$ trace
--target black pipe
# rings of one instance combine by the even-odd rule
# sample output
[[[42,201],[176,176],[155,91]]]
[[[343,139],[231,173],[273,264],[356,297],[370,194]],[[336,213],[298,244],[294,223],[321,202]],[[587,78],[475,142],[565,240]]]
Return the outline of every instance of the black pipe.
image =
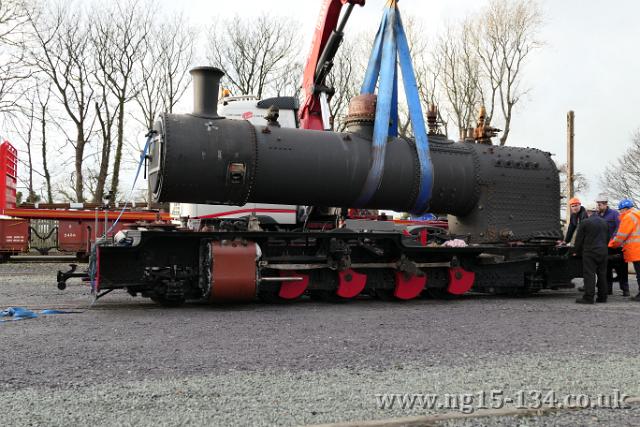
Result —
[[[213,118],[218,118],[217,107],[220,79],[224,76],[224,72],[217,68],[208,66],[200,66],[189,70],[193,80],[194,105],[192,114],[200,117]]]

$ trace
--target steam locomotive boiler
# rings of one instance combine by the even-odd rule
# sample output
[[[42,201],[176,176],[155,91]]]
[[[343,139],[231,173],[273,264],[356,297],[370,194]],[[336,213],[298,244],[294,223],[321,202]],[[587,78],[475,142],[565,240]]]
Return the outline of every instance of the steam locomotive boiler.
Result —
[[[372,141],[375,98],[358,98],[351,106],[346,133],[281,128],[274,113],[263,126],[255,126],[246,121],[225,119],[217,114],[218,85],[223,72],[209,66],[192,69],[194,88],[194,111],[190,114],[164,114],[155,126],[149,152],[149,185],[155,201],[240,205],[251,202],[435,212],[448,215],[449,232],[438,229],[402,230],[383,222],[354,223],[327,231],[306,229],[262,231],[259,226],[244,230],[166,231],[143,229],[126,230],[113,244],[96,246],[91,278],[98,293],[121,288],[172,306],[189,299],[212,301],[291,300],[306,294],[318,299],[341,300],[367,295],[385,299],[410,299],[425,295],[459,295],[471,289],[478,291],[529,293],[545,288],[569,286],[569,279],[578,275],[579,264],[567,257],[566,248],[557,248],[554,241],[561,237],[558,172],[548,153],[533,149],[449,141],[441,135],[429,135],[429,171],[421,167],[414,141],[390,137],[384,150],[382,173],[372,196],[363,200],[361,193],[375,162]],[[425,206],[416,206],[419,191],[427,188],[431,196]],[[447,244],[454,240],[466,242],[464,247]],[[60,272],[59,284],[68,278]]]
[[[558,172],[548,153],[533,149],[450,142],[443,137],[429,138],[433,183],[424,183],[414,142],[400,138],[390,139],[387,144],[382,179],[373,197],[363,205],[356,204],[372,164],[371,143],[375,105],[370,101],[369,112],[366,105],[348,118],[347,132],[340,133],[281,128],[274,122],[256,127],[245,121],[227,120],[217,114],[218,85],[222,73],[217,69],[202,67],[193,70],[195,106],[193,114],[165,114],[156,126],[157,135],[152,144],[149,173],[150,183],[155,201],[242,205],[249,202],[386,209],[404,212],[413,211],[420,185],[431,185],[431,200],[421,210],[450,215],[450,229],[453,234],[466,236],[473,243],[531,239],[537,237],[560,238],[560,205]]]

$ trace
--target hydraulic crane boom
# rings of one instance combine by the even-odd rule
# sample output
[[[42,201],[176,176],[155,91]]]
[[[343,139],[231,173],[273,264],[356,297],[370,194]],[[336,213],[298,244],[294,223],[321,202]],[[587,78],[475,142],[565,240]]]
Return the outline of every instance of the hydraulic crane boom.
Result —
[[[326,130],[330,129],[328,99],[333,93],[333,89],[326,86],[325,81],[326,77],[333,65],[333,60],[343,38],[343,30],[354,6],[356,5],[364,6],[366,0],[324,0],[316,26],[310,53],[306,63],[303,78],[303,90],[305,94],[305,100],[299,111],[300,126],[305,129]],[[349,4],[341,20],[339,20],[342,6]]]

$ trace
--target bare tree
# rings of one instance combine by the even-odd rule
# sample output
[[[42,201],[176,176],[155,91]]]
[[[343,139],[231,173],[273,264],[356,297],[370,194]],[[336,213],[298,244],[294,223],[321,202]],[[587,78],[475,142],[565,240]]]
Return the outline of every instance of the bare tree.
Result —
[[[459,24],[449,25],[444,34],[440,37],[434,53],[432,75],[436,75],[440,90],[448,102],[445,108],[458,129],[460,139],[464,138],[466,129],[473,126],[476,111],[482,104],[487,108],[487,125],[496,121],[496,111],[501,112],[501,123],[504,130],[500,138],[500,145],[505,145],[510,132],[514,107],[528,91],[522,84],[522,71],[530,54],[542,44],[536,37],[543,20],[537,1],[519,0],[491,0],[488,6],[476,15],[469,18]]]
[[[589,188],[589,182],[586,176],[582,172],[574,173],[574,193],[577,194],[587,191]],[[566,163],[558,165],[558,169],[560,182],[560,194],[564,195],[567,194],[567,165]]]
[[[503,132],[500,138],[500,145],[505,145],[509,136],[514,107],[529,90],[522,84],[522,71],[526,61],[532,52],[542,45],[537,36],[542,23],[542,13],[537,2],[528,0],[492,0],[489,4],[470,24],[473,29],[471,41],[481,64],[484,76],[483,101],[487,108],[489,122],[494,118],[496,105],[499,106],[503,121]]]
[[[175,106],[184,94],[190,83],[188,75],[189,67],[192,63],[194,55],[194,48],[197,32],[195,28],[189,24],[184,15],[178,15],[171,21],[162,24],[158,29],[156,45],[162,50],[159,56],[159,66],[162,70],[161,77],[161,85],[159,93],[163,103],[163,110],[167,112],[172,113]]]
[[[282,79],[274,80],[272,90],[274,96],[292,96],[300,98],[302,95],[300,81],[304,71],[303,64],[299,61],[295,61],[286,65],[286,70],[282,72]]]
[[[278,82],[286,79],[298,55],[299,49],[299,37],[296,31],[298,25],[292,20],[280,17],[271,17],[266,14],[254,19],[243,18],[236,16],[232,19],[216,23],[209,31],[210,35],[207,48],[207,55],[210,62],[223,70],[226,74],[225,80],[241,95],[253,94],[260,98],[277,92]]]
[[[438,82],[441,75],[441,65],[433,60],[433,55],[429,55],[429,45],[424,27],[421,21],[414,16],[405,16],[403,19],[403,24],[406,35],[410,53],[412,60],[417,86],[423,114],[426,114],[430,104],[440,106],[440,95],[438,92]],[[398,120],[398,135],[405,138],[414,138],[413,130],[411,124],[408,110],[404,104],[399,105]]]
[[[182,13],[171,19],[151,28],[145,43],[146,54],[140,65],[140,70],[136,76],[136,85],[140,88],[135,100],[142,111],[143,123],[148,129],[152,129],[158,114],[162,112],[173,112],[174,107],[184,94],[189,85],[188,70],[193,61],[195,40],[197,35],[195,28],[190,25],[187,19]]]
[[[94,91],[90,83],[91,69],[91,49],[88,23],[85,15],[80,8],[73,8],[68,5],[59,5],[52,8],[46,8],[37,13],[29,13],[28,17],[34,36],[34,44],[29,54],[30,60],[51,82],[58,101],[75,128],[75,137],[70,142],[75,151],[74,172],[71,180],[74,184],[75,199],[80,202],[84,201],[83,165],[85,150],[91,130],[92,124],[90,116]]]
[[[117,106],[115,110],[117,131],[110,190],[115,196],[118,192],[122,154],[125,135],[125,114],[126,106],[130,101],[135,99],[140,89],[136,85],[133,77],[140,63],[144,57],[147,37],[151,27],[151,9],[144,4],[131,0],[119,0],[111,4],[106,10],[98,12],[100,16],[94,22],[91,39],[95,47],[95,56],[99,72],[95,74],[104,78],[104,84],[114,98]],[[109,16],[111,19],[104,19],[103,16]]]
[[[611,164],[606,166],[605,170],[601,179],[601,185],[605,194],[614,199],[630,198],[636,201],[640,201],[640,128],[633,133],[631,145],[620,158]]]
[[[454,123],[458,129],[458,135],[460,139],[464,139],[467,129],[472,126],[476,109],[479,105],[481,99],[480,82],[480,64],[471,48],[470,40],[471,34],[469,26],[465,25],[460,28],[452,26],[448,27],[445,34],[440,37],[436,46],[433,56],[433,61],[438,72],[438,82],[447,101],[450,113]]]
[[[442,92],[439,82],[441,78],[441,65],[435,61],[428,61],[429,55],[426,54],[427,48],[425,45],[424,53],[413,57],[417,84],[421,103],[424,112],[428,111],[429,107],[433,105],[437,108],[439,121],[444,127],[444,134],[448,135],[447,122],[441,114],[446,107],[441,101],[440,93]]]
[[[49,118],[48,108],[52,92],[51,84],[50,83],[43,86],[37,85],[37,92],[38,119],[40,127],[40,132],[41,152],[43,168],[43,177],[45,181],[45,187],[48,203],[53,203],[53,199],[51,179],[48,163],[48,146],[47,129]]]
[[[28,20],[27,9],[30,5],[23,0],[0,0],[0,41],[13,43],[15,34],[24,31],[24,27]]]
[[[107,82],[108,79],[102,68],[97,67],[95,71],[97,75],[96,81],[96,85],[98,89],[98,94],[94,103],[96,116],[99,126],[99,133],[101,137],[101,143],[99,153],[99,164],[97,172],[90,172],[89,182],[91,182],[90,189],[94,202],[101,202],[103,198],[108,174],[112,148],[114,140],[114,124],[119,111],[119,102],[114,101]]]
[[[51,86],[37,82],[34,86],[30,89],[20,101],[20,109],[21,113],[11,118],[18,150],[27,155],[25,159],[21,154],[18,161],[26,168],[27,173],[24,179],[20,173],[18,178],[27,189],[26,203],[34,203],[41,199],[38,189],[40,185],[36,182],[36,178],[44,179],[44,190],[47,201],[52,202],[51,179],[47,161],[47,139],[48,106],[51,95]],[[42,164],[42,169],[38,163],[38,145],[40,145],[40,152]]]
[[[363,54],[364,50],[362,44],[362,39],[359,37],[355,37],[355,41],[347,40],[343,42],[334,59],[334,65],[326,80],[327,86],[332,88],[336,91],[331,98],[330,107],[330,113],[334,120],[333,125],[334,130],[341,132],[345,129],[345,119],[350,100],[360,92],[360,84],[363,78],[367,58]]]
[[[440,131],[446,136],[448,136],[448,120],[444,119],[443,112],[446,108],[441,99],[439,82],[441,73],[439,65],[434,63],[426,65],[418,61],[416,75],[420,99],[424,112],[428,111],[433,105],[436,109],[436,119],[438,124],[441,128]]]
[[[19,110],[20,100],[27,89],[22,83],[31,76],[31,72],[25,65],[24,59],[25,53],[21,46],[25,38],[28,18],[27,12],[31,6],[23,0],[0,0],[0,114],[14,114]]]
[[[25,179],[18,175],[18,180],[22,182],[27,188],[27,196],[25,200],[28,204],[38,201],[39,199],[34,188],[34,163],[33,158],[34,144],[34,129],[36,126],[36,117],[37,113],[36,104],[36,94],[33,92],[29,92],[26,100],[22,100],[24,106],[23,110],[24,114],[20,115],[19,119],[13,120],[17,138],[20,143],[18,150],[26,152],[26,160],[19,159],[20,163],[26,167],[27,173],[27,178]]]

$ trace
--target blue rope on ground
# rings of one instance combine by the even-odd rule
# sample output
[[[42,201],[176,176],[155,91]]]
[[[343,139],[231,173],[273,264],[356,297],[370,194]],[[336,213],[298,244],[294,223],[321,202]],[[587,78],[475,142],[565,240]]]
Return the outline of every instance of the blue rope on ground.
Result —
[[[0,312],[0,323],[30,319],[40,317],[35,312],[22,307],[10,307]],[[41,315],[68,314],[79,313],[54,309],[45,309],[40,311]]]
[[[24,308],[20,307],[9,307],[9,308],[0,312],[0,317],[3,317],[2,321],[13,321],[39,317],[34,312]],[[8,318],[10,319],[3,319]]]

